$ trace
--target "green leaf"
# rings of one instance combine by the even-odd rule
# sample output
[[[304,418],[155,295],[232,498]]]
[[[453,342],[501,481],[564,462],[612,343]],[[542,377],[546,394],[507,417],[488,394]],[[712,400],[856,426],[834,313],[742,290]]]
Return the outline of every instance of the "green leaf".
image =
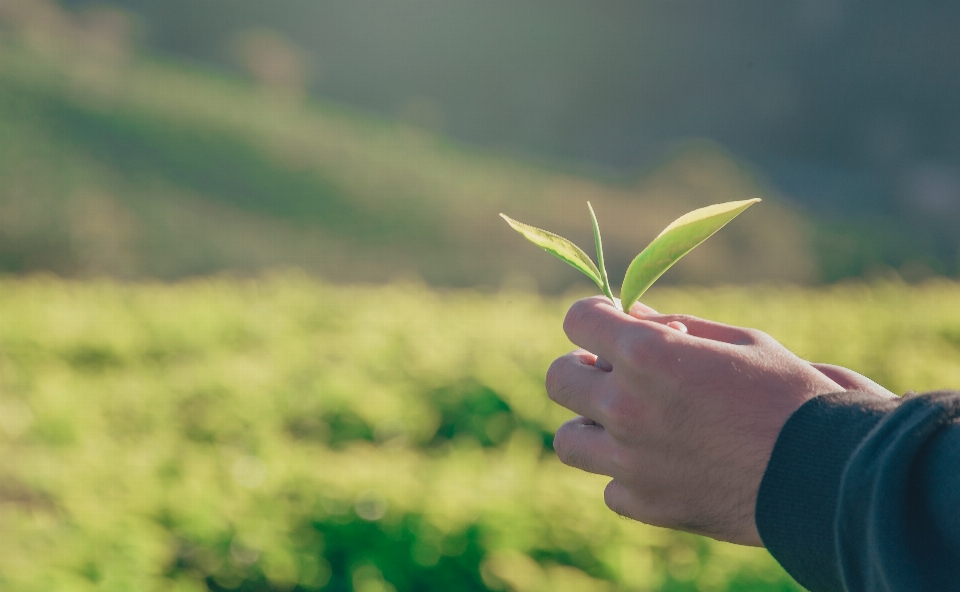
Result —
[[[590,212],[595,242],[596,251],[598,259],[597,261],[602,283],[601,287],[605,294],[615,306],[619,306],[616,299],[613,296],[605,266],[600,232],[597,219],[591,203],[588,201],[588,208]]]
[[[553,233],[519,222],[501,213],[500,216],[515,230],[531,242],[566,262],[586,275],[602,289],[603,283],[598,268],[584,251],[570,241]]]
[[[646,290],[668,269],[686,254],[729,222],[751,205],[762,200],[754,199],[717,204],[698,209],[688,213],[674,221],[635,258],[627,269],[621,291],[621,300],[624,311],[629,311]]]

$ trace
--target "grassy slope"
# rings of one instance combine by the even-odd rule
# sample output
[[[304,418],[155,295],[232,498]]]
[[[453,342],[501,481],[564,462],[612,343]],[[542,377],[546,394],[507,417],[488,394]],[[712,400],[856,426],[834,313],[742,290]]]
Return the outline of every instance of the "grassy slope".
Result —
[[[9,35],[0,42],[0,269],[17,272],[44,268],[67,274],[176,277],[219,270],[296,265],[338,280],[376,280],[414,273],[432,283],[452,285],[498,285],[505,275],[530,274],[548,291],[579,281],[576,274],[519,241],[496,216],[499,210],[590,244],[585,202],[592,199],[602,222],[613,275],[618,276],[634,254],[671,219],[698,205],[767,194],[746,170],[714,146],[698,145],[687,149],[635,184],[612,184],[467,150],[409,126],[379,121],[171,63],[98,53],[72,41],[52,40],[27,42]],[[805,221],[772,198],[711,240],[711,248],[694,254],[666,278],[704,281],[773,279],[804,280],[816,277]]]
[[[383,576],[399,590],[479,590],[505,579],[518,591],[595,590],[796,590],[765,553],[625,522],[603,508],[601,492],[606,480],[563,467],[549,450],[550,434],[568,414],[548,402],[542,388],[543,372],[553,357],[569,349],[558,324],[567,303],[510,291],[483,297],[471,292],[441,294],[413,284],[386,285],[379,293],[392,307],[364,307],[367,289],[335,287],[290,274],[253,281],[201,280],[167,286],[33,279],[0,281],[0,490],[0,587],[9,591],[52,590],[216,589],[246,581],[250,590],[312,589],[324,582],[354,583]],[[959,385],[960,286],[944,283],[912,289],[902,285],[843,286],[821,291],[793,289],[654,290],[646,301],[664,311],[683,311],[762,328],[808,359],[847,365],[899,392]]]

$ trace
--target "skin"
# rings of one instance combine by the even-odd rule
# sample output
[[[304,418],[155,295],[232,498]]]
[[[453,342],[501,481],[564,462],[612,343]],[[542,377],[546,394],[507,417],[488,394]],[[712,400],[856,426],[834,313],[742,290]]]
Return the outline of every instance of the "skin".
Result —
[[[580,415],[559,428],[553,445],[561,462],[580,469],[613,477],[604,492],[605,502],[613,512],[652,525],[682,530],[744,545],[763,546],[754,518],[759,485],[780,429],[797,408],[814,396],[848,390],[867,391],[886,398],[894,395],[861,375],[842,367],[805,362],[761,331],[726,325],[684,315],[662,315],[638,303],[627,316],[601,296],[580,300],[571,307],[564,321],[565,332],[578,349],[554,361],[545,381],[550,399]]]

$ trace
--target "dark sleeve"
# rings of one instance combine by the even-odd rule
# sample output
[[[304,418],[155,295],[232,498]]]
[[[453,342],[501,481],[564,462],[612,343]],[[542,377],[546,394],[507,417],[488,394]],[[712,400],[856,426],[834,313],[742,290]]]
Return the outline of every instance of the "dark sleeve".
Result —
[[[757,527],[768,550],[799,583],[814,592],[937,591],[960,591],[960,393],[943,391],[890,400],[864,393],[850,392],[820,396],[807,402],[790,417],[779,435],[760,486],[756,514]]]

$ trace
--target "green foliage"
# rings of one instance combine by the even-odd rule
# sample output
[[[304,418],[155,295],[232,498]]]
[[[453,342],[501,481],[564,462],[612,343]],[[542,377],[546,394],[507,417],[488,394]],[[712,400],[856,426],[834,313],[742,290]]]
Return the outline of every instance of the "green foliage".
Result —
[[[542,379],[550,360],[570,349],[556,320],[568,302],[519,293],[436,292],[418,285],[336,287],[293,274],[252,280],[210,279],[173,284],[78,283],[45,278],[0,281],[0,588],[13,592],[59,590],[447,590],[588,591],[800,590],[765,552],[623,521],[601,502],[605,479],[562,466],[550,449],[550,435],[570,414],[547,400]],[[939,282],[914,290],[901,284],[851,285],[819,291],[765,287],[650,291],[644,301],[665,312],[685,312],[765,330],[808,359],[850,366],[899,392],[960,385],[960,365],[954,344],[960,321],[960,285]],[[365,306],[375,288],[380,308]]]
[[[685,214],[670,224],[632,261],[626,272],[621,293],[622,304],[625,310],[629,310],[650,286],[665,272],[690,251],[715,233],[747,208],[762,200],[754,199],[711,205]]]
[[[754,199],[711,205],[685,214],[666,227],[632,262],[626,272],[621,290],[622,310],[629,310],[652,284],[681,258],[720,229],[749,206],[762,200]],[[530,241],[565,261],[592,279],[616,306],[621,307],[613,295],[605,267],[600,230],[592,205],[588,202],[599,265],[599,269],[582,250],[570,241],[552,233],[522,223],[500,214],[515,230]]]
[[[548,231],[525,224],[511,218],[502,213],[499,215],[513,228],[532,243],[542,248],[549,253],[554,255],[586,275],[602,289],[607,291],[608,287],[597,266],[582,249],[567,239]],[[595,235],[599,244],[599,234],[597,230]]]
[[[602,242],[598,221],[592,205],[588,200],[588,208],[590,212],[592,228],[595,242],[595,246],[602,283],[601,287],[607,297],[616,304],[616,301],[613,295],[605,265]]]

